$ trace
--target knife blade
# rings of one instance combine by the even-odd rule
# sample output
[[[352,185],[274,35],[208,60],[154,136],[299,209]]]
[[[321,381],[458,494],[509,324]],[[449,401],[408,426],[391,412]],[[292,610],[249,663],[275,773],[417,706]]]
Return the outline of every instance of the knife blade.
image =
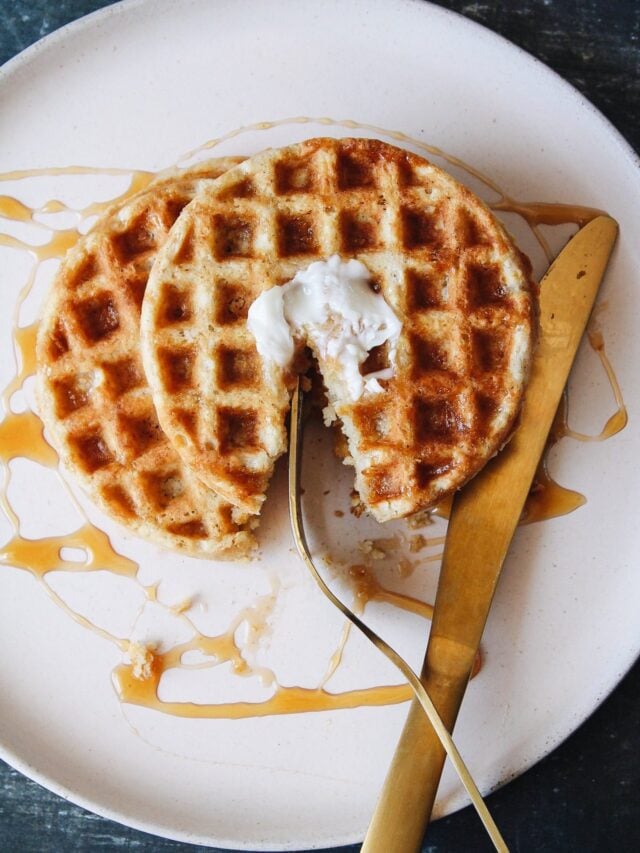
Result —
[[[434,614],[421,678],[446,727],[452,732],[472,669],[502,567],[517,525],[579,345],[583,335],[618,232],[617,222],[608,216],[599,216],[580,230],[552,263],[540,286],[540,334],[518,427],[507,446],[459,493],[453,503],[434,608]],[[418,703],[414,699],[362,849],[366,853],[408,853],[419,850],[431,813],[445,758],[444,750]]]

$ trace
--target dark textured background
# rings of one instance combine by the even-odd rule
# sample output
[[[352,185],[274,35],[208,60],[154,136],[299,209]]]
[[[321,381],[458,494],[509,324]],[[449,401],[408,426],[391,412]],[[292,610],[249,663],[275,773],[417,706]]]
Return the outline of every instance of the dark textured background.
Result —
[[[585,853],[640,850],[640,663],[587,722],[549,757],[488,799],[489,806],[513,852],[574,851]],[[544,61],[583,92],[640,152],[640,2],[623,0],[524,0],[513,2],[464,2],[449,0],[438,4],[457,11],[498,32]],[[65,802],[0,762],[0,853],[119,850],[160,853],[197,851],[203,848],[160,839],[117,825]],[[108,4],[105,0],[0,0],[0,63],[7,60],[34,41],[71,20]],[[491,849],[474,811],[469,808],[431,826],[423,853],[474,853]],[[341,853],[354,853],[358,848],[350,846]]]

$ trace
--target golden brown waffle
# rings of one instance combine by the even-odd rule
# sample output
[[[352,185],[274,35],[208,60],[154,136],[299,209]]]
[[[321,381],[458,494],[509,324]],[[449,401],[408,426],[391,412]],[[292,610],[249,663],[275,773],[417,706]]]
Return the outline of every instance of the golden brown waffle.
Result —
[[[42,319],[37,342],[39,406],[49,434],[66,468],[76,477],[104,511],[135,532],[161,545],[196,556],[234,556],[246,553],[253,543],[246,515],[211,491],[185,466],[160,427],[140,358],[139,314],[149,271],[159,248],[178,215],[199,188],[239,162],[240,158],[226,158],[208,162],[188,171],[168,173],[125,202],[111,208],[67,255],[56,276]]]
[[[203,481],[243,509],[258,512],[276,457],[284,451],[290,377],[272,365],[263,365],[246,325],[247,308],[262,291],[290,280],[297,270],[335,253],[362,261],[370,269],[374,288],[381,292],[403,322],[393,379],[383,383],[384,393],[366,393],[356,404],[335,398],[330,365],[320,363],[329,395],[348,440],[348,461],[356,467],[356,486],[365,505],[382,522],[430,507],[467,481],[507,440],[520,407],[534,335],[535,306],[528,263],[484,204],[452,177],[420,157],[379,141],[363,139],[317,139],[255,156],[202,189],[176,225],[155,264],[144,301],[142,320],[143,358],[161,423],[183,458]],[[371,352],[365,373],[385,366],[386,352]]]

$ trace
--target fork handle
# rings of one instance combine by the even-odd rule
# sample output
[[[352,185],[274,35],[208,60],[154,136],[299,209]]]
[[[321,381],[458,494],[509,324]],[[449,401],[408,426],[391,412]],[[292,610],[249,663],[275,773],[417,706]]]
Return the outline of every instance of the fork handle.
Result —
[[[420,850],[433,807],[446,755],[441,743],[418,702],[413,699],[405,725],[372,820],[362,847],[362,853],[409,853]],[[454,677],[439,672],[437,663],[438,651],[436,643],[428,653],[421,679],[449,733],[453,729],[473,666],[474,656],[469,654],[469,660]]]

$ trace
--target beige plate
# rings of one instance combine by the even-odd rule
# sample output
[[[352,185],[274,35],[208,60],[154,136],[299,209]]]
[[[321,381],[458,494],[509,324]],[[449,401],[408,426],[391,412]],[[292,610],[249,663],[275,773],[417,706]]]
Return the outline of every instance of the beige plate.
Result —
[[[557,478],[589,496],[587,505],[569,517],[520,530],[505,569],[485,638],[486,667],[466,698],[457,735],[462,753],[484,790],[522,772],[575,728],[610,690],[637,655],[640,531],[629,510],[640,502],[637,365],[640,361],[637,235],[640,231],[640,182],[634,157],[608,124],[570,88],[526,55],[469,22],[422,2],[391,0],[232,2],[139,0],[115,6],[53,37],[7,66],[0,77],[0,111],[4,129],[0,170],[71,163],[159,168],[202,140],[254,120],[329,113],[400,129],[450,150],[492,176],[515,196],[584,203],[606,208],[620,221],[622,236],[606,282],[601,317],[607,348],[625,393],[632,427],[602,445],[561,441],[550,461]],[[238,849],[290,850],[353,842],[363,835],[406,712],[405,706],[236,721],[192,722],[124,708],[141,736],[133,734],[115,701],[109,677],[119,651],[66,618],[25,573],[0,570],[0,683],[1,755],[54,790],[102,814],[161,835]],[[290,552],[285,489],[280,474],[266,512],[263,561],[240,570],[169,557],[105,524],[118,547],[141,562],[145,581],[163,577],[162,598],[174,603],[193,590],[217,604],[201,615],[212,630],[225,625],[238,610],[269,590],[268,566],[285,580],[267,655],[282,681],[312,685],[321,679],[342,629]],[[29,464],[15,463],[12,495],[30,537],[72,529],[80,522],[52,476]],[[314,483],[325,509],[312,510],[316,538],[328,535],[336,552],[355,552],[354,539],[378,534],[373,523],[333,517],[334,508],[347,509],[350,472],[335,464],[309,433],[311,472],[316,451],[323,454]],[[125,579],[60,577],[55,585],[78,609],[123,635],[130,633],[142,595]],[[572,380],[572,425],[596,434],[614,408],[609,385],[593,352],[583,347]],[[10,312],[30,262],[19,252],[1,249],[0,382],[4,386],[11,363]],[[426,625],[421,618],[372,604],[366,617],[419,667]],[[260,698],[262,689],[255,679],[235,679],[221,669],[193,673],[178,689],[192,697]],[[331,688],[396,681],[395,673],[355,639]],[[247,153],[321,134],[358,133],[311,123],[243,135],[218,153]],[[31,199],[108,196],[115,186],[89,178],[59,179],[31,188]],[[401,586],[427,598],[435,593],[436,568],[428,565]],[[459,808],[465,801],[453,776],[444,777],[439,815]],[[524,226],[512,216],[507,222],[542,272],[546,262]],[[40,286],[25,308],[24,322],[33,316],[44,289]],[[549,230],[557,250],[569,229]],[[25,192],[18,185],[2,184],[2,193]],[[0,542],[10,534],[0,519]],[[381,573],[394,579],[391,562]]]

